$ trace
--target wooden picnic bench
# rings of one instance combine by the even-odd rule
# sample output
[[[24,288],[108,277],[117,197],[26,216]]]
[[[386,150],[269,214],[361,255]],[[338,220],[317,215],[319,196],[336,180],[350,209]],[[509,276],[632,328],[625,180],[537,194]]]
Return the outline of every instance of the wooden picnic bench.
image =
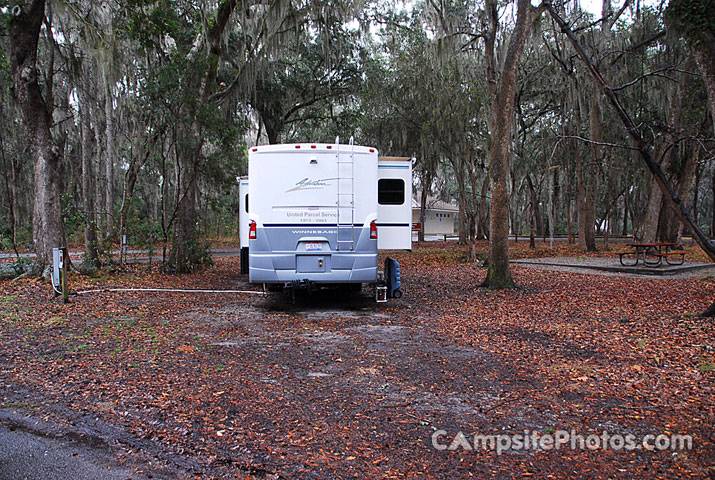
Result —
[[[657,267],[661,266],[664,260],[669,265],[683,265],[687,252],[683,251],[674,251],[670,249],[678,244],[674,243],[661,242],[657,243],[634,243],[629,245],[633,250],[619,253],[621,266],[636,266],[641,261],[645,267]],[[632,257],[635,259],[631,262],[626,260]],[[676,258],[680,256],[679,262]],[[675,259],[671,261],[671,256]]]
[[[672,265],[683,265],[685,256],[688,253],[684,251],[669,251],[661,253],[656,254],[654,255],[658,257],[665,260],[667,264]],[[669,257],[674,256],[680,256],[680,261],[671,261]]]

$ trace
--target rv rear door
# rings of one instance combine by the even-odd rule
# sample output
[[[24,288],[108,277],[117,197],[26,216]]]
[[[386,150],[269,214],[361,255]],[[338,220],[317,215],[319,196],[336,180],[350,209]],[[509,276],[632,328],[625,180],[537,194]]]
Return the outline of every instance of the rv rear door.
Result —
[[[249,242],[248,232],[250,223],[248,213],[248,196],[249,184],[248,177],[241,177],[239,180],[239,246],[242,248],[248,248]]]
[[[404,157],[378,157],[378,199],[377,216],[378,238],[378,249],[404,249],[411,250],[411,227],[412,215],[411,208],[412,182],[411,159]]]

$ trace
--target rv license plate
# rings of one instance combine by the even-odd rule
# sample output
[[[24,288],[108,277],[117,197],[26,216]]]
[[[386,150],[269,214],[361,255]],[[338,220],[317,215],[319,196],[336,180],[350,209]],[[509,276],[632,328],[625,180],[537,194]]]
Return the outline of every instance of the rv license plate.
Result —
[[[306,251],[321,251],[322,249],[322,243],[306,243]]]

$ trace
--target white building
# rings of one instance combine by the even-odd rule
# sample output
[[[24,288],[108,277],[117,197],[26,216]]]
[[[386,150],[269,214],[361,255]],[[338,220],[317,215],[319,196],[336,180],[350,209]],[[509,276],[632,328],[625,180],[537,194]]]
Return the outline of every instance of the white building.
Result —
[[[456,229],[456,222],[459,210],[457,206],[436,199],[432,197],[428,197],[425,215],[425,224],[423,227],[425,235],[451,235],[455,233]],[[417,192],[417,196],[412,198],[412,215],[413,229],[416,231],[415,225],[421,222],[420,217],[420,207],[419,192]]]

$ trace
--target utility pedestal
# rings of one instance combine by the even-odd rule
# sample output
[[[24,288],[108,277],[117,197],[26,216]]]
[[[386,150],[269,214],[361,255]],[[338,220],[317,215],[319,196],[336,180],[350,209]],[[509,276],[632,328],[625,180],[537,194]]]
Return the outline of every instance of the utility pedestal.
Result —
[[[67,261],[69,257],[68,249],[64,246],[59,248],[53,248],[53,265],[51,279],[55,293],[55,296],[62,295],[63,303],[67,304],[69,300],[69,291],[67,275]]]

